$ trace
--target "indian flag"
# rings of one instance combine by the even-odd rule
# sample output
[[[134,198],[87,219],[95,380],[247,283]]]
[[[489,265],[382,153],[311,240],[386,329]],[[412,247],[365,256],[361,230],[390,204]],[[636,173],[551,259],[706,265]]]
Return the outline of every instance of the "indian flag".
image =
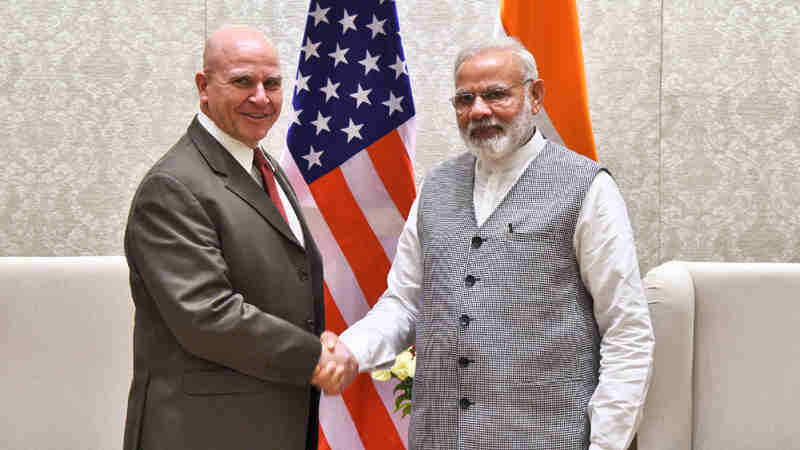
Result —
[[[544,102],[544,111],[539,113],[537,125],[546,137],[592,159],[597,159],[589,112],[579,25],[575,1],[563,0],[500,0],[499,19],[496,33],[516,37],[535,56],[540,78],[544,80],[545,93]]]

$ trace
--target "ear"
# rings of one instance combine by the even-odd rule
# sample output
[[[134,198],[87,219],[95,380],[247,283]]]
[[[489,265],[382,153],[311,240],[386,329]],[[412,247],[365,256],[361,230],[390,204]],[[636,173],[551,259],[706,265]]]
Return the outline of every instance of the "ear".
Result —
[[[202,71],[196,73],[195,78],[195,82],[199,95],[200,103],[203,104],[207,103],[208,99],[207,89],[208,83],[208,78],[206,74]]]
[[[538,113],[543,104],[544,92],[544,83],[542,79],[536,79],[530,83],[529,100],[531,103],[531,110],[533,115]]]

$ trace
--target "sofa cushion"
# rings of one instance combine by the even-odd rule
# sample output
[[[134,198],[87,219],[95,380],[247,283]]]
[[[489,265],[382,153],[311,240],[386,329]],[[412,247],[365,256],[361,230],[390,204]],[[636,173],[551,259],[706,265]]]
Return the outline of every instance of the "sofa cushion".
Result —
[[[3,448],[48,450],[53,449],[107,450],[121,447],[128,388],[131,380],[133,307],[128,284],[128,269],[123,257],[20,258],[0,257],[0,342],[2,365],[0,389],[0,434]]]

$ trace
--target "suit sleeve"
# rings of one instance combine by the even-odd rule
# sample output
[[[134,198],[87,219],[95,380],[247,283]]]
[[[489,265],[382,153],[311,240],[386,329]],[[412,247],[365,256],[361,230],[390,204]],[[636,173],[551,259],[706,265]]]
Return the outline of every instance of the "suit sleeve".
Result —
[[[228,269],[214,225],[197,199],[187,187],[169,175],[156,173],[145,178],[133,203],[126,239],[126,252],[132,270],[136,271],[167,325],[185,350],[195,355],[252,376],[271,381],[299,385],[307,384],[322,352],[318,337],[287,321],[266,313],[246,302],[240,293],[235,292],[228,276]]]

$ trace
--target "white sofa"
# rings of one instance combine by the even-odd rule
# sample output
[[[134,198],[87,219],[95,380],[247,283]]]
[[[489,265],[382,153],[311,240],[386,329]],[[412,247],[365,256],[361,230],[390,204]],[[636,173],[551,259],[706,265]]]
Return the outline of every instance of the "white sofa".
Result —
[[[0,345],[0,450],[108,450],[121,448],[128,391],[132,370],[132,335],[133,309],[128,282],[128,268],[123,256],[107,257],[22,258],[10,257],[0,258]]]
[[[656,337],[655,369],[638,437],[639,450],[800,450],[800,264],[669,262],[651,270],[644,279]]]
[[[800,449],[800,414],[796,405],[800,399],[800,264],[669,263],[652,269],[644,279],[656,334],[655,370],[638,438],[638,450],[779,450]],[[130,297],[127,266],[123,257],[26,258],[0,257],[0,359],[3,366],[0,381],[0,450],[105,450],[121,448],[127,393],[131,376],[133,307]]]

